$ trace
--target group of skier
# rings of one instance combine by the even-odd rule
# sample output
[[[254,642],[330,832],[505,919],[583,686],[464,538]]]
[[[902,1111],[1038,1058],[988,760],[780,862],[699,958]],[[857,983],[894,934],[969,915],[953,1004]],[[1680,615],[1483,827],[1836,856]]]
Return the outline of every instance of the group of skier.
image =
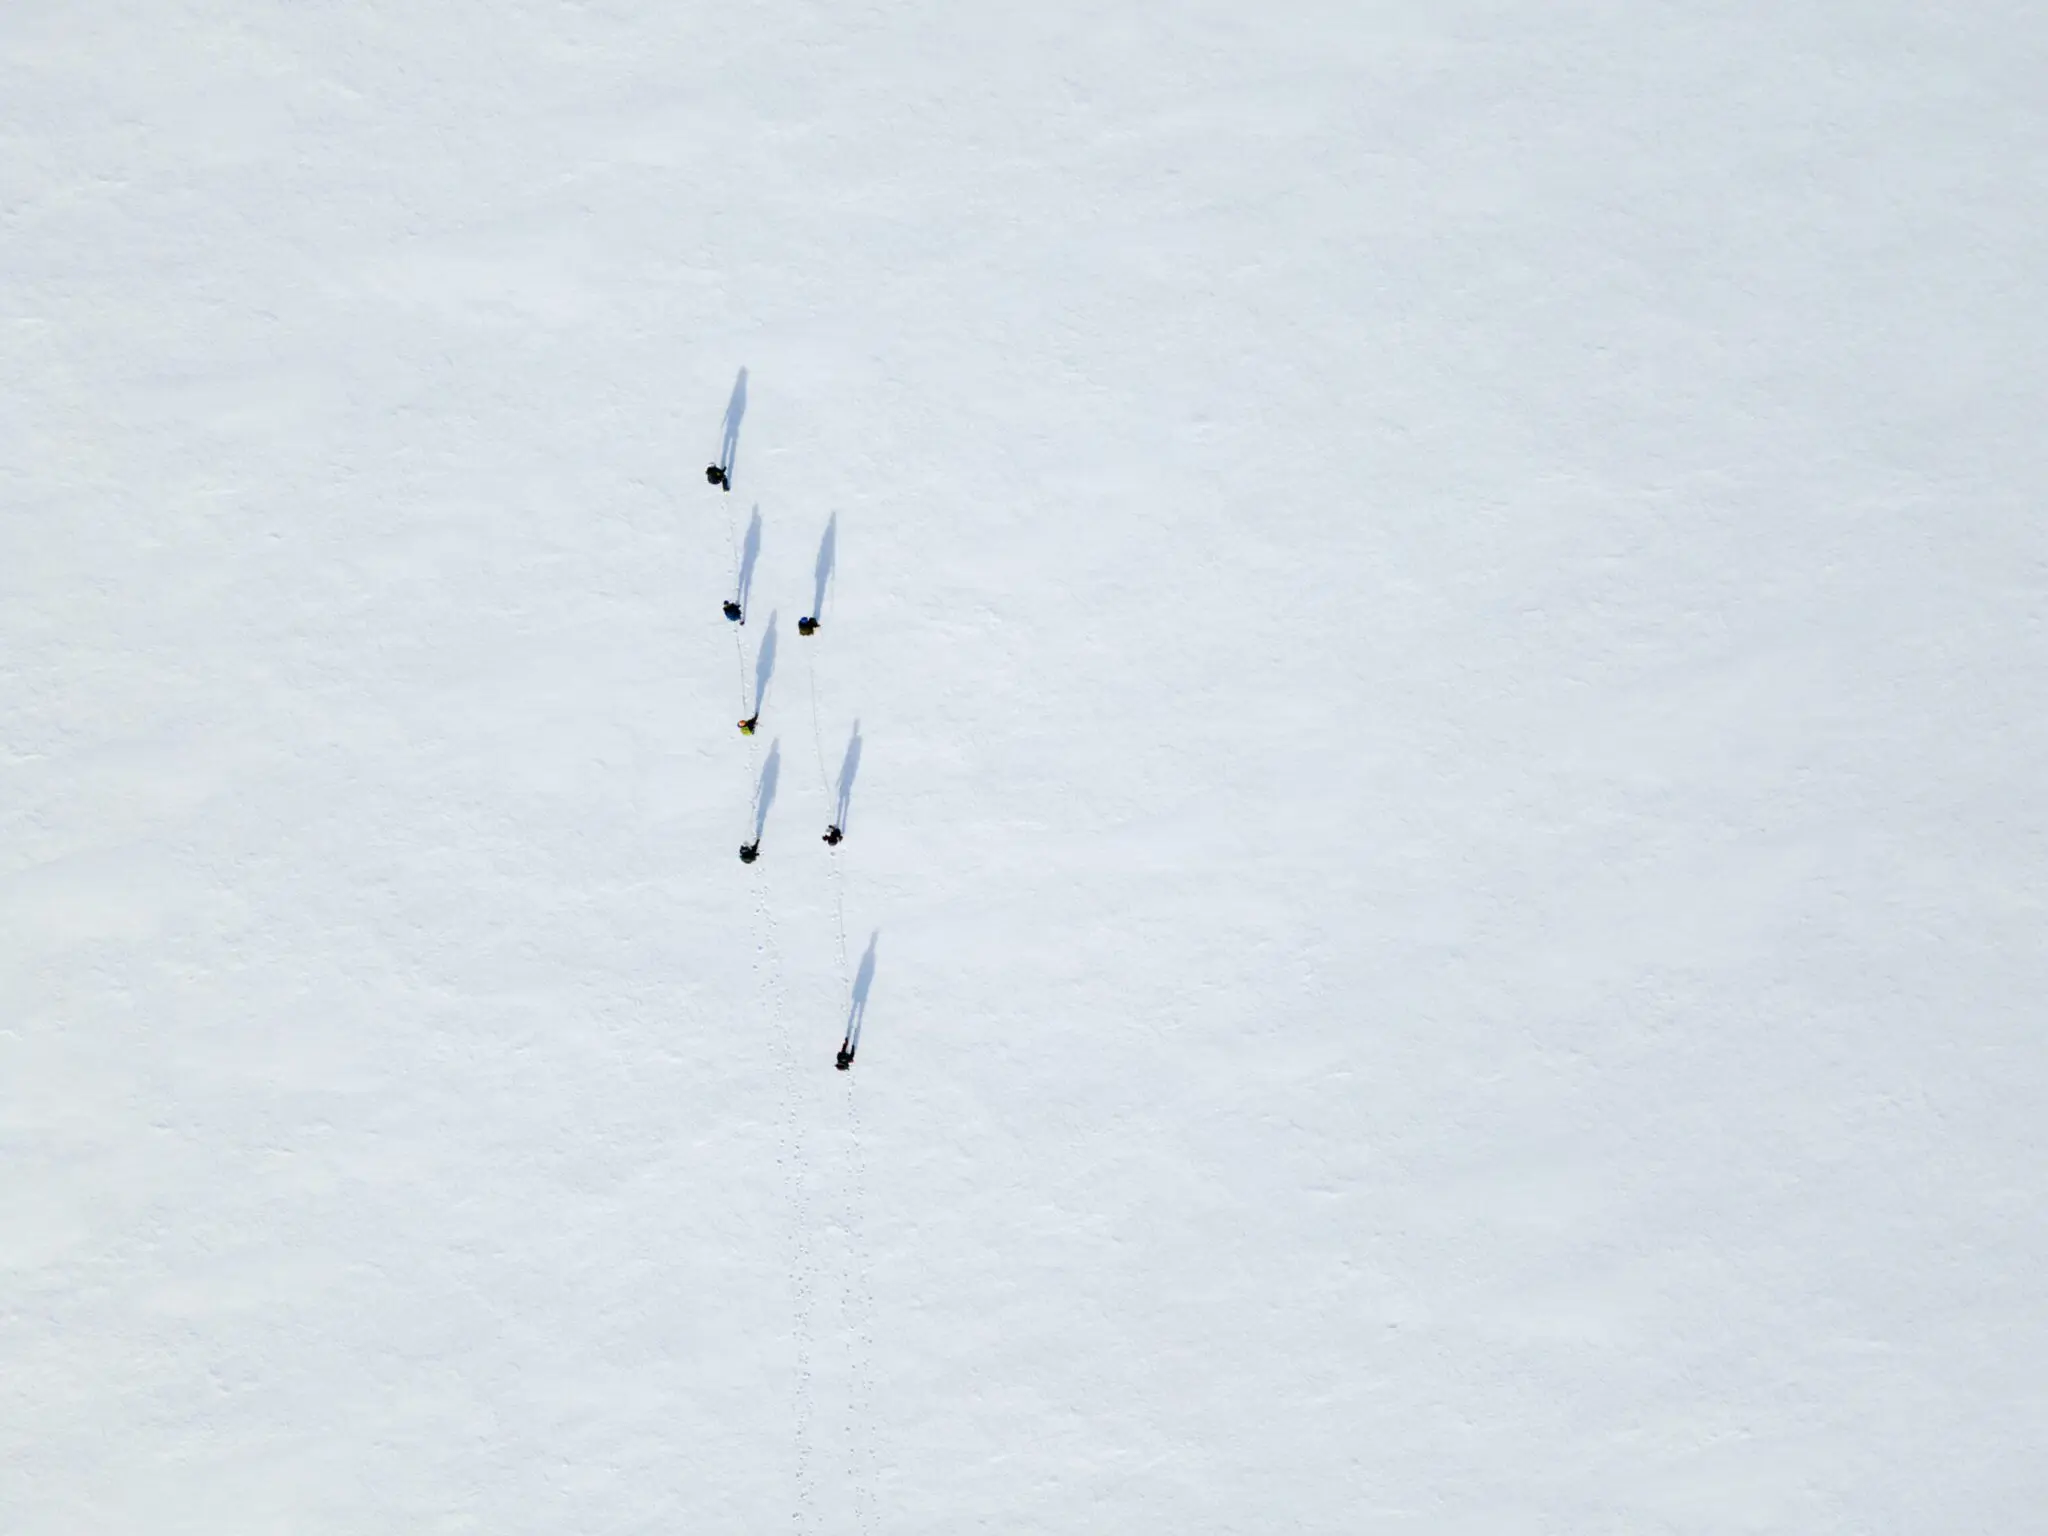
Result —
[[[850,1070],[857,1046],[853,1030],[850,1026],[835,1057],[835,1067],[842,1071]],[[731,476],[728,464],[714,463],[706,468],[706,480],[713,486],[729,492],[731,488]],[[742,625],[746,622],[741,593],[722,603],[722,613],[727,620]],[[759,858],[761,840],[758,832],[753,840],[741,845],[738,856],[743,863],[751,864]],[[797,625],[799,636],[812,637],[821,626],[821,616],[814,614],[800,617]],[[760,720],[758,704],[755,712],[737,723],[742,735],[754,736]],[[822,840],[828,847],[836,847],[844,838],[843,828],[835,822],[829,826]]]

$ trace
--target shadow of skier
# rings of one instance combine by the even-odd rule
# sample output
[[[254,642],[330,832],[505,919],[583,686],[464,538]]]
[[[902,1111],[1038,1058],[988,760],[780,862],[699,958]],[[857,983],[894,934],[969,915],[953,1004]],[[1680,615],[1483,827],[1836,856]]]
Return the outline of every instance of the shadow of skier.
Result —
[[[762,522],[757,504],[753,510],[742,548],[740,567],[736,581],[736,599],[743,613],[748,603],[762,542]]]
[[[765,824],[778,787],[781,763],[778,738],[772,745],[763,766],[755,797],[754,840],[757,846],[765,829]]]
[[[829,520],[821,541],[816,561],[814,598],[808,616],[815,622],[821,619],[828,584],[833,573],[836,560],[836,532],[837,516],[835,511]]]
[[[763,707],[766,690],[773,676],[776,658],[778,613],[772,611],[757,657],[753,713],[757,719]]]
[[[856,719],[843,759],[837,782],[837,799],[834,823],[843,833],[848,826],[851,794],[860,763],[863,739],[860,733],[860,722]]]
[[[835,1065],[842,1070],[848,1069],[857,1053],[864,1026],[865,1013],[874,975],[879,934],[878,929],[872,933],[853,986],[848,1022]]]
[[[737,448],[741,423],[746,410],[748,370],[743,366],[739,371],[724,417],[719,463],[729,489],[736,470]]]

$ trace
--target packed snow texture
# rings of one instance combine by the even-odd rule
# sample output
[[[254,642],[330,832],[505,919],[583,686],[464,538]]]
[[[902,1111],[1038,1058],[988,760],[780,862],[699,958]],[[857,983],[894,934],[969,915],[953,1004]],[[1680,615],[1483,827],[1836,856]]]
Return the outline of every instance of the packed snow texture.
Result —
[[[2004,3],[1087,5],[114,4],[12,4],[1,19],[0,1138],[0,1527],[15,1536],[291,1533],[2016,1532],[2048,1509],[2045,918],[2048,10]],[[759,516],[746,626],[720,616]],[[858,1064],[831,1065],[858,1005]]]

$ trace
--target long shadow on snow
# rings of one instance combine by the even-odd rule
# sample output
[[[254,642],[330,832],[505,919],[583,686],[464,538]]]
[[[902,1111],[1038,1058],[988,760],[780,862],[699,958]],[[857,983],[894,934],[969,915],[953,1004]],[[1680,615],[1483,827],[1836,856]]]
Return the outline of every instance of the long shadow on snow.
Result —
[[[757,657],[755,690],[753,702],[753,712],[757,715],[762,711],[766,691],[773,674],[776,657],[778,612],[771,612]]]
[[[821,618],[828,584],[833,573],[836,560],[836,532],[837,516],[835,511],[830,518],[821,540],[815,567],[815,589],[810,614],[813,618]]]
[[[760,552],[762,537],[762,521],[757,504],[753,510],[742,548],[741,565],[737,580],[736,599],[743,612],[747,605]]]
[[[756,793],[754,840],[757,844],[762,838],[766,821],[778,787],[781,763],[778,738],[772,745],[763,767]]]
[[[748,370],[743,366],[739,371],[724,417],[719,461],[729,488],[735,473],[738,441],[741,423],[746,409]]]
[[[837,782],[837,801],[834,822],[843,832],[847,829],[850,810],[850,798],[860,762],[863,739],[860,733],[860,722],[856,719],[843,759]]]
[[[876,963],[876,949],[880,933],[877,929],[871,935],[870,941],[862,958],[852,990],[851,1004],[845,1036],[848,1049],[857,1053]]]

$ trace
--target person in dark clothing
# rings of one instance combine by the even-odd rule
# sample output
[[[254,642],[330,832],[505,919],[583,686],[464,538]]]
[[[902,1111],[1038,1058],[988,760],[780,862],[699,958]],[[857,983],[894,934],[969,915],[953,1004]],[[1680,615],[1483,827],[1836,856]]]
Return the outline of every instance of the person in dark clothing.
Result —
[[[843,1071],[849,1070],[854,1058],[854,1053],[849,1040],[843,1042],[837,1053],[835,1064],[836,1069]]]
[[[800,636],[811,636],[820,626],[820,621],[815,617],[799,617],[798,628]]]
[[[714,464],[707,467],[706,472],[707,479],[710,484],[729,491],[731,487],[729,478],[726,471],[721,465]]]
[[[742,734],[750,736],[754,734],[760,717],[758,713],[738,722],[738,728]]]
[[[829,846],[835,846],[842,840],[844,835],[842,830],[837,824],[829,825],[827,833],[821,839]]]
[[[759,854],[760,844],[758,838],[756,841],[742,845],[739,851],[739,856],[742,862],[750,864],[756,860]]]
[[[726,620],[744,623],[743,609],[737,601],[727,599],[721,607]]]

